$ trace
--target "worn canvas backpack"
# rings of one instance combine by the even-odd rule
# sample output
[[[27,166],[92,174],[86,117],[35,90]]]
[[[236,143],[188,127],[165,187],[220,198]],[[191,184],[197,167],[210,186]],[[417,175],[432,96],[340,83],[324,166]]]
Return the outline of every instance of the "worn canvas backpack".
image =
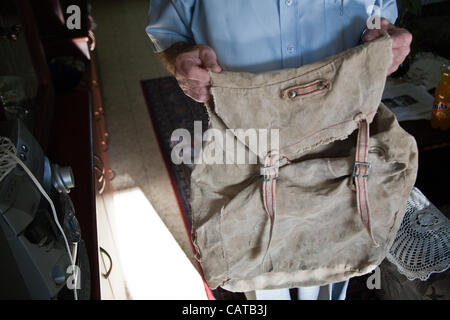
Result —
[[[209,127],[221,132],[258,160],[256,164],[197,164],[191,176],[192,238],[207,282],[211,288],[222,287],[231,291],[243,291],[319,285],[340,281],[371,272],[384,259],[402,220],[407,200],[415,181],[418,163],[416,141],[400,127],[393,113],[381,103],[387,71],[392,62],[392,41],[386,36],[315,63],[298,68],[256,74],[231,72],[211,73],[213,101],[207,104]],[[254,148],[247,137],[238,135],[227,129],[279,129],[279,144],[268,141],[266,148]],[[213,149],[229,158],[236,152],[235,147],[211,139],[203,143],[203,149]]]

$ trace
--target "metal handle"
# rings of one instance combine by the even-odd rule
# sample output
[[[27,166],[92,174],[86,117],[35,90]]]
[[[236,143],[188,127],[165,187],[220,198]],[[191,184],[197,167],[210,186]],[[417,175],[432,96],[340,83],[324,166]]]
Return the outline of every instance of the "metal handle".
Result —
[[[100,162],[102,168],[104,168],[104,164],[102,158],[95,154],[93,156],[94,160],[98,160],[96,161]]]
[[[98,182],[100,183],[104,180],[105,170],[100,169],[97,165],[94,165],[94,170],[99,173],[100,176],[98,178],[96,177]]]
[[[104,192],[106,185],[106,179],[102,179],[102,181],[98,181],[101,183],[102,183],[102,184],[98,191],[100,195]]]
[[[93,166],[95,177],[99,183],[102,183],[102,185],[99,189],[100,194],[102,193],[105,186],[105,184],[104,180],[106,171],[104,167],[104,164],[101,158],[95,154],[93,155],[94,159],[94,163],[96,159],[98,163],[99,161],[99,166],[96,164],[94,164],[94,168]],[[100,175],[97,179],[97,175],[95,173],[97,173]]]
[[[109,174],[109,180],[111,181],[115,178],[116,174],[114,170],[110,169],[107,170],[107,171]]]
[[[100,252],[103,254],[105,254],[110,262],[110,266],[106,273],[102,273],[102,276],[106,279],[108,279],[110,274],[112,270],[113,264],[112,259],[110,255],[104,248],[100,247],[99,248]]]
[[[89,46],[89,50],[92,51],[94,51],[96,46],[96,41],[95,36],[92,30],[89,30],[88,32],[88,36],[91,42]]]

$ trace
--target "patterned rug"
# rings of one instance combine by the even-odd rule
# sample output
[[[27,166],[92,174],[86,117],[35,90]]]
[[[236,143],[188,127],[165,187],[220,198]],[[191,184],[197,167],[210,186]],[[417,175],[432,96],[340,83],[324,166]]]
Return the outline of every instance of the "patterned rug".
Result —
[[[190,192],[190,175],[193,167],[189,165],[175,165],[171,160],[172,147],[179,141],[171,141],[171,135],[174,130],[182,128],[188,130],[193,138],[194,126],[194,121],[202,121],[203,132],[208,128],[208,118],[204,105],[194,101],[185,95],[179,87],[176,80],[171,77],[141,81],[143,91],[146,99],[149,112],[172,184],[182,215],[188,235],[190,235],[191,219],[191,212],[189,204]],[[385,260],[380,267],[381,273],[381,288],[370,290],[367,285],[369,278],[375,278],[370,274],[360,277],[351,278],[347,292],[347,300],[411,299],[449,299],[449,272],[432,275],[428,281],[409,281],[395,270],[395,267]],[[233,293],[220,288],[211,292],[217,300],[225,300],[246,299],[242,293]]]
[[[177,165],[171,161],[171,154],[173,146],[179,141],[171,141],[171,136],[174,131],[181,128],[188,130],[193,138],[194,125],[194,121],[202,121],[202,127],[204,132],[208,126],[208,116],[204,105],[196,102],[185,95],[179,87],[176,80],[171,77],[164,78],[142,81],[142,86],[146,99],[149,111],[158,141],[175,190],[179,202],[181,206],[189,227],[191,226],[191,213],[189,204],[190,192],[190,175],[192,170],[192,166],[183,164]]]
[[[191,211],[189,203],[190,195],[190,177],[193,166],[184,164],[176,165],[171,160],[171,154],[173,146],[179,141],[171,141],[171,136],[175,129],[187,129],[194,138],[194,121],[201,121],[203,133],[208,127],[208,116],[204,105],[196,102],[185,95],[179,87],[176,80],[172,77],[163,78],[141,81],[142,88],[145,96],[149,112],[158,141],[171,181],[180,209],[187,233],[190,235],[191,222]],[[220,288],[211,291],[215,298],[219,300],[228,300],[245,299],[245,295],[238,293],[232,293]]]

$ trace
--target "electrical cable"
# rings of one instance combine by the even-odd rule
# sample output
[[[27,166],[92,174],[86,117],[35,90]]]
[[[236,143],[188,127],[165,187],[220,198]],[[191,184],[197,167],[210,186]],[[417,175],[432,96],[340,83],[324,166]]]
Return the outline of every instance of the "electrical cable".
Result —
[[[5,144],[14,146],[9,139],[4,137],[0,137],[2,139],[2,143],[0,143],[0,151],[12,158],[17,164],[19,164],[28,175],[32,181],[50,205],[52,212],[54,220],[57,226],[63,237],[67,253],[69,257],[73,267],[73,271],[75,274],[75,286],[73,290],[74,292],[74,299],[78,301],[77,288],[76,290],[77,278],[77,274],[75,262],[73,259],[68,240],[59,222],[54,204],[50,197],[39,182],[38,180],[25,164],[11,150],[11,148],[5,147]],[[8,157],[2,156],[0,159],[0,165],[5,166],[12,164],[8,161]],[[5,176],[0,176],[0,182],[3,177]],[[5,143],[5,139],[10,143]],[[15,166],[9,170],[10,172]]]

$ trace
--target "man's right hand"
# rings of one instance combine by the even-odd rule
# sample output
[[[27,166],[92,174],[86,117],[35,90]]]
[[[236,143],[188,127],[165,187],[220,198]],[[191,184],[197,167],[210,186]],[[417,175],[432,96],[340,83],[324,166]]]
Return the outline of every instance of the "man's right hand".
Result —
[[[209,90],[210,84],[210,76],[206,69],[209,69],[213,72],[221,72],[222,70],[217,61],[217,56],[213,49],[205,45],[195,45],[176,55],[175,62],[174,75],[178,82],[180,87],[186,95],[199,102],[205,102],[209,100],[210,96]]]

